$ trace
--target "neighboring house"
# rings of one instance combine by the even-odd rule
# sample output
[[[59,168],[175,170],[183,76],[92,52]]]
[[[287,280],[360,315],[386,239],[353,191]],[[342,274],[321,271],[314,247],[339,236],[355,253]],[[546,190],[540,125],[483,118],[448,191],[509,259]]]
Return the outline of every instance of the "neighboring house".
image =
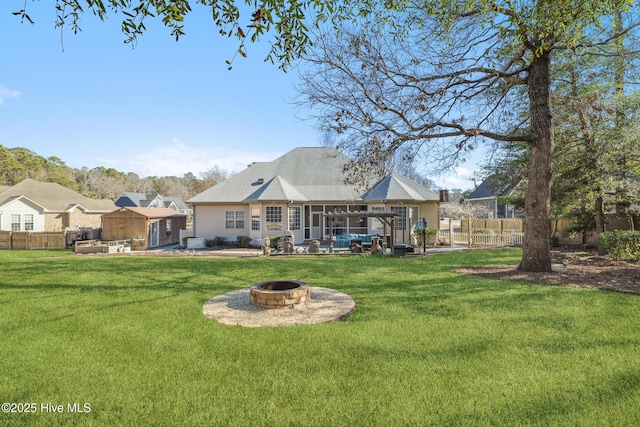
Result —
[[[142,248],[146,249],[161,246],[173,245],[180,243],[180,230],[186,229],[186,215],[167,208],[149,208],[126,207],[104,214],[102,220],[102,239],[107,241],[116,240],[127,240],[132,239],[143,240]]]
[[[503,184],[497,181],[496,177],[490,177],[484,181],[472,192],[466,198],[467,202],[473,205],[479,205],[486,208],[488,218],[514,218],[518,216],[517,212],[513,206],[500,204],[498,202],[498,196],[511,196],[517,185],[509,184]]]
[[[344,184],[344,171],[349,162],[349,158],[335,150],[324,147],[297,148],[270,162],[258,162],[251,165],[245,170],[197,195],[189,200],[194,209],[194,235],[202,238],[225,237],[233,241],[239,236],[250,236],[256,244],[265,237],[282,235],[286,231],[291,231],[297,244],[316,239],[326,239],[329,235],[354,234],[380,234],[384,228],[382,222],[374,217],[359,217],[355,215],[327,219],[324,214],[335,212],[390,212],[397,213],[394,223],[395,243],[410,243],[411,226],[424,217],[431,226],[438,225],[439,195],[407,178],[397,174],[390,175],[371,186],[369,191],[365,192],[352,185]]]
[[[115,201],[116,206],[121,207],[132,207],[155,208],[165,208],[174,210],[187,215],[191,214],[189,207],[184,202],[177,198],[171,197],[167,197],[157,194],[151,194],[132,192],[123,192]]]
[[[64,231],[69,228],[100,228],[103,214],[112,211],[116,207],[113,201],[105,199],[99,200],[86,197],[63,186],[56,183],[40,182],[29,179],[26,179],[13,186],[0,186],[0,230],[11,231]]]

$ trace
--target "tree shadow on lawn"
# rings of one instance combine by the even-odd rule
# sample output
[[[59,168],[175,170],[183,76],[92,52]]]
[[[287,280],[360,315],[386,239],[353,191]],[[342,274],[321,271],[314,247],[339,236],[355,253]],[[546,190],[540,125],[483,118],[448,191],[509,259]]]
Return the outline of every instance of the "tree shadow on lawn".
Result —
[[[464,311],[462,307],[475,307],[480,310],[522,310],[523,306],[542,301],[549,296],[550,290],[528,284],[522,284],[483,279],[468,278],[453,273],[445,277],[417,279],[399,282],[380,281],[366,285],[353,285],[345,287],[345,292],[349,293],[356,301],[359,311],[389,307],[400,308],[409,312],[449,318],[455,318],[463,315]],[[383,318],[387,315],[382,312],[378,315]]]

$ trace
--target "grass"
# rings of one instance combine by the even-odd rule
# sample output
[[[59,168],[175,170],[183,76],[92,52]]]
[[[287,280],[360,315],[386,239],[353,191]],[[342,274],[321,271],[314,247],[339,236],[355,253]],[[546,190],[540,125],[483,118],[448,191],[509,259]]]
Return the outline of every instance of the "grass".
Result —
[[[146,257],[76,256],[64,251],[0,252],[0,401],[35,405],[35,413],[1,413],[0,425],[327,426],[478,425],[640,425],[640,296],[607,292],[492,280],[455,274],[453,268],[473,265],[516,263],[522,254],[517,250],[478,250],[419,258],[342,257],[242,259],[191,257]],[[210,298],[266,279],[297,279],[350,294],[356,300],[356,312],[344,322],[281,328],[246,328],[223,325],[202,315],[203,303]],[[75,402],[78,408],[91,409],[82,413],[68,411]],[[63,413],[50,412],[57,405],[63,405]]]

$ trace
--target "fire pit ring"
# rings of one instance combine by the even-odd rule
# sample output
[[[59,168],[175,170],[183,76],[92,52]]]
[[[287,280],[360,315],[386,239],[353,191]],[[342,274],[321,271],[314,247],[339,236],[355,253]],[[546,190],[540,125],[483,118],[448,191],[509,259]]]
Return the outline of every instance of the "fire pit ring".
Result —
[[[294,280],[272,280],[257,283],[250,287],[249,298],[250,304],[259,307],[269,309],[281,309],[285,308],[292,309],[301,309],[306,307],[310,299],[310,286],[305,282]]]

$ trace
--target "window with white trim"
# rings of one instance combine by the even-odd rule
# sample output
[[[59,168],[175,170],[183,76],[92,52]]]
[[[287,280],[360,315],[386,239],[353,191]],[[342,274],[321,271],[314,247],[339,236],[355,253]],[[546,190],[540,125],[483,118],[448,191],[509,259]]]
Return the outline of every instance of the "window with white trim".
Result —
[[[11,214],[11,231],[21,231],[21,215],[19,214]]]
[[[391,212],[396,214],[395,221],[395,230],[406,230],[407,214],[407,210],[406,206],[391,206]]]
[[[289,230],[296,231],[302,230],[301,229],[301,208],[299,207],[289,207]]]
[[[409,214],[410,226],[413,227],[418,221],[422,221],[423,220],[419,218],[419,212],[418,207],[410,207],[409,210]]]
[[[227,229],[244,229],[244,211],[226,211],[225,216],[225,225]]]
[[[251,208],[251,230],[254,231],[259,231],[260,229],[260,208],[258,207],[255,207]]]
[[[25,214],[24,217],[24,227],[25,231],[33,231],[34,229],[34,215],[32,214]]]
[[[278,206],[266,206],[265,210],[266,230],[271,231],[282,231],[282,207]]]

